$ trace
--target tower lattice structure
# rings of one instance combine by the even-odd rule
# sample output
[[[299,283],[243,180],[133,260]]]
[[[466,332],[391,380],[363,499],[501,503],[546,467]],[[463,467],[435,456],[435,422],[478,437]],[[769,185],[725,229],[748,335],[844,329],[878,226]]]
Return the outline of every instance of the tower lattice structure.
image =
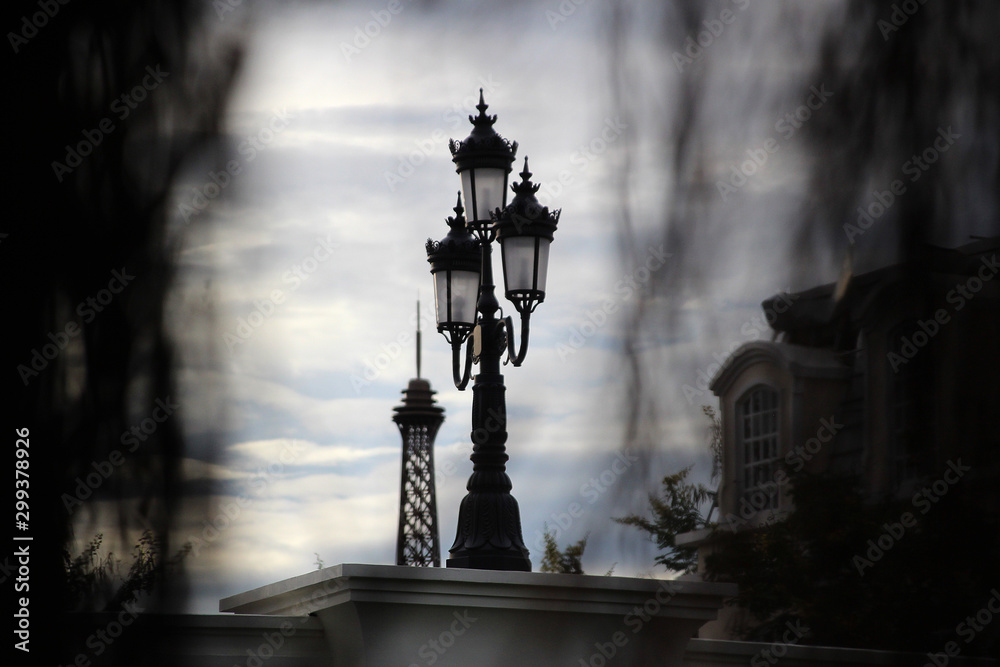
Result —
[[[440,544],[437,517],[433,444],[437,433],[444,420],[444,408],[437,405],[429,381],[420,378],[420,339],[418,302],[417,358],[417,378],[410,380],[407,389],[403,391],[403,404],[394,408],[393,420],[398,426],[402,439],[402,456],[399,517],[396,554],[396,565],[440,567]]]

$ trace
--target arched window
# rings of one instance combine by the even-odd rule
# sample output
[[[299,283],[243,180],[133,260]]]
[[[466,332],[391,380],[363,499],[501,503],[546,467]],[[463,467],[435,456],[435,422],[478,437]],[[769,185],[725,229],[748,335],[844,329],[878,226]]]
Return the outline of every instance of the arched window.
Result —
[[[779,500],[775,476],[778,471],[779,455],[778,443],[779,433],[779,399],[777,391],[763,385],[757,385],[746,392],[737,403],[737,431],[742,457],[742,495],[755,510],[777,509]]]

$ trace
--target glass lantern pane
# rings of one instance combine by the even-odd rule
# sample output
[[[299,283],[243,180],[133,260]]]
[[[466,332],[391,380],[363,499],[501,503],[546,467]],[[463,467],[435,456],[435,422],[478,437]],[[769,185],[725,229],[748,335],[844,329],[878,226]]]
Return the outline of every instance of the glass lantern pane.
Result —
[[[478,219],[488,220],[492,211],[503,206],[505,170],[493,168],[481,168],[476,170],[476,186],[478,207],[477,212]]]
[[[473,220],[473,204],[471,180],[471,175],[472,169],[460,172],[461,179],[462,199],[465,210],[464,214],[467,220]]]
[[[505,287],[507,291],[521,291],[535,289],[534,280],[535,237],[512,237],[504,240],[502,248],[505,279]]]
[[[505,193],[503,188],[506,171],[502,169],[492,168],[477,168],[475,172],[475,199],[473,199],[471,169],[461,172],[462,187],[466,218],[471,221],[490,221],[490,212],[503,206]]]
[[[542,292],[546,292],[547,265],[548,265],[550,241],[544,238],[539,238],[538,253],[538,275],[536,289]]]
[[[470,324],[474,324],[476,320],[476,310],[480,281],[480,277],[478,272],[456,270],[451,272],[451,290],[452,322],[458,322]]]
[[[437,323],[447,322],[447,281],[448,271],[441,271],[434,274],[435,302],[435,308]]]

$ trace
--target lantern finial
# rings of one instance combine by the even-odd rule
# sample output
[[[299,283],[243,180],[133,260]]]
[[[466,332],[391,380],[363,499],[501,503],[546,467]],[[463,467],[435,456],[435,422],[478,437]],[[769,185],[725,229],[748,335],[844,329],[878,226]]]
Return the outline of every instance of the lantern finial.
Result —
[[[489,105],[486,104],[484,100],[483,89],[480,88],[479,104],[475,107],[479,110],[479,115],[474,118],[471,114],[469,117],[470,122],[477,128],[492,126],[497,121],[497,116],[485,114]]]
[[[456,217],[448,217],[446,220],[452,230],[459,231],[465,230],[466,222],[464,215],[463,216],[464,210],[461,200],[461,191],[458,191],[456,206],[452,209],[456,213]]]
[[[528,167],[528,156],[525,157],[523,170],[519,173],[523,181],[511,185],[512,191],[517,195],[522,195],[526,197],[535,194],[540,188],[540,184],[533,184],[530,179],[532,175]]]

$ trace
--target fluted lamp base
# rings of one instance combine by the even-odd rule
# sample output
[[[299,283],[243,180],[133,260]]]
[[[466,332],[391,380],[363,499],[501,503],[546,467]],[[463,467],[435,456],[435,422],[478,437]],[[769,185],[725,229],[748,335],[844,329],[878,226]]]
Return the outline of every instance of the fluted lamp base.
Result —
[[[518,503],[508,492],[470,492],[462,501],[459,514],[458,534],[450,550],[451,557],[446,562],[446,567],[531,572],[531,564],[528,550],[523,543]]]

